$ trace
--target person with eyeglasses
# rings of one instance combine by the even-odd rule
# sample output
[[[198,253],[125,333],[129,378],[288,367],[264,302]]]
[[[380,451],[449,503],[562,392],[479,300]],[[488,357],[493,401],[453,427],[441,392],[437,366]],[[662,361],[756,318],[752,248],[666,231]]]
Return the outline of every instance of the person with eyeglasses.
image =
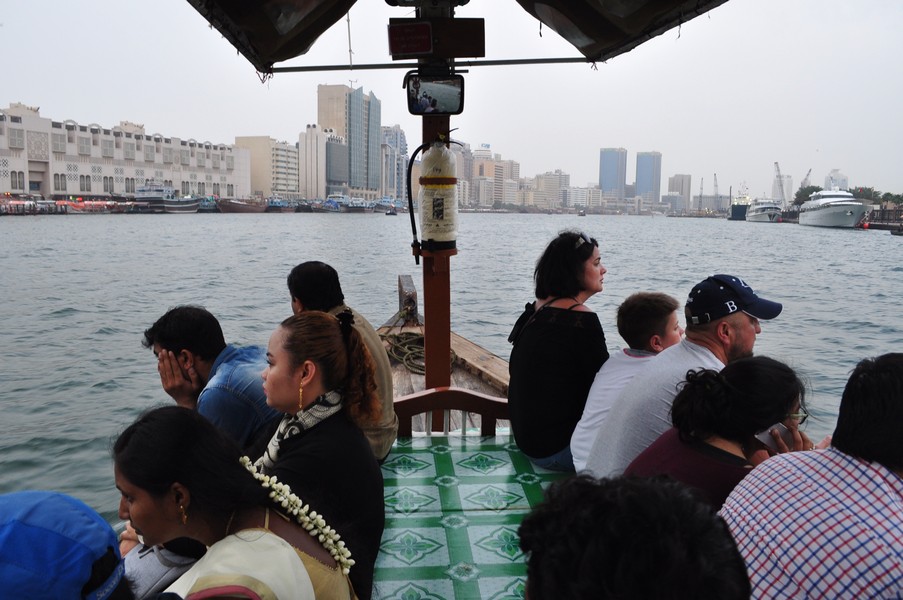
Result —
[[[508,339],[513,345],[509,361],[509,383],[508,398],[512,431],[518,447],[537,466],[557,471],[574,472],[570,440],[584,409],[588,392],[597,372],[609,356],[603,329],[597,315],[584,303],[602,290],[606,269],[601,261],[598,242],[584,233],[576,231],[562,231],[548,245],[536,264],[534,275],[536,300],[526,304]]]
[[[823,451],[786,453],[766,460],[741,481],[727,499],[719,514],[724,518],[746,563],[755,598],[903,598],[903,353],[894,353],[862,360],[851,373],[841,398],[837,421],[830,447]]]
[[[747,282],[734,275],[719,274],[710,276],[693,287],[686,301],[684,311],[686,322],[684,339],[651,358],[636,376],[624,387],[598,431],[586,462],[587,469],[598,477],[622,474],[630,462],[672,426],[670,412],[672,403],[688,370],[701,368],[720,371],[726,364],[752,355],[757,335],[761,333],[760,321],[776,318],[783,310],[782,304],[759,297]]]
[[[721,371],[705,369],[687,371],[685,383],[675,398],[671,410],[673,428],[668,430],[631,462],[624,474],[630,476],[648,477],[666,475],[700,491],[714,509],[719,509],[735,486],[757,465],[769,457],[774,452],[811,449],[812,443],[798,427],[805,418],[805,387],[792,368],[776,360],[763,356],[740,359],[730,363]],[[773,437],[778,450],[769,452],[755,436],[763,432]],[[779,422],[790,432],[790,447],[774,429]]]

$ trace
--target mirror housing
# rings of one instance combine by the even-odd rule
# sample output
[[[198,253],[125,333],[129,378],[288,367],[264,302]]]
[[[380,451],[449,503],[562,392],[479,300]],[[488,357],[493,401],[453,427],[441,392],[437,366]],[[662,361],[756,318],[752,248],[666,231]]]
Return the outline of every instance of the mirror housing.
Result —
[[[404,85],[406,92],[409,114],[427,116],[431,115],[435,116],[456,115],[463,111],[464,103],[464,79],[462,75],[445,73],[437,75],[429,75],[412,71],[405,76]]]

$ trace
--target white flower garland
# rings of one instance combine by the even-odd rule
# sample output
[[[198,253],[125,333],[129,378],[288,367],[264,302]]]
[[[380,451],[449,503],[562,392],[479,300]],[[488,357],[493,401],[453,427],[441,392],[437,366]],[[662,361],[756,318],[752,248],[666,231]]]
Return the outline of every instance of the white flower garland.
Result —
[[[288,485],[277,481],[276,476],[269,476],[259,472],[247,456],[242,456],[240,462],[261,484],[264,488],[269,490],[269,497],[286,512],[288,516],[294,517],[301,526],[312,536],[317,539],[330,554],[341,568],[343,574],[347,575],[355,562],[351,557],[351,552],[346,548],[345,543],[335,529],[329,527],[323,517],[315,511],[311,511],[308,505],[303,503],[301,499],[293,493]]]

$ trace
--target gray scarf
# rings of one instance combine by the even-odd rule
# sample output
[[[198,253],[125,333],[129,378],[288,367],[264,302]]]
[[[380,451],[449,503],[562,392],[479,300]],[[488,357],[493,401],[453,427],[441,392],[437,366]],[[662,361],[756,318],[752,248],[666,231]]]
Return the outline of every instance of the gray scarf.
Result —
[[[307,408],[295,414],[285,414],[275,433],[269,442],[265,453],[254,463],[258,470],[265,474],[269,474],[272,470],[278,457],[280,445],[283,441],[308,429],[337,413],[342,409],[342,395],[337,391],[333,390],[321,395]]]

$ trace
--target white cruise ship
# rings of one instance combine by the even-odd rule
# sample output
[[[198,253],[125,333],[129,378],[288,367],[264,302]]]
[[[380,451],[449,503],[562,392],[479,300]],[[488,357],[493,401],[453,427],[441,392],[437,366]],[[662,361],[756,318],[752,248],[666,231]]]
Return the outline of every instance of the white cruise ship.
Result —
[[[858,226],[866,213],[866,206],[861,202],[857,200],[849,192],[836,189],[829,191],[825,190],[816,192],[810,195],[810,199],[800,206],[799,219],[799,225],[842,228],[852,228]]]
[[[779,223],[782,219],[782,207],[778,202],[770,199],[756,198],[749,206],[746,212],[745,220],[751,222],[768,222]]]

